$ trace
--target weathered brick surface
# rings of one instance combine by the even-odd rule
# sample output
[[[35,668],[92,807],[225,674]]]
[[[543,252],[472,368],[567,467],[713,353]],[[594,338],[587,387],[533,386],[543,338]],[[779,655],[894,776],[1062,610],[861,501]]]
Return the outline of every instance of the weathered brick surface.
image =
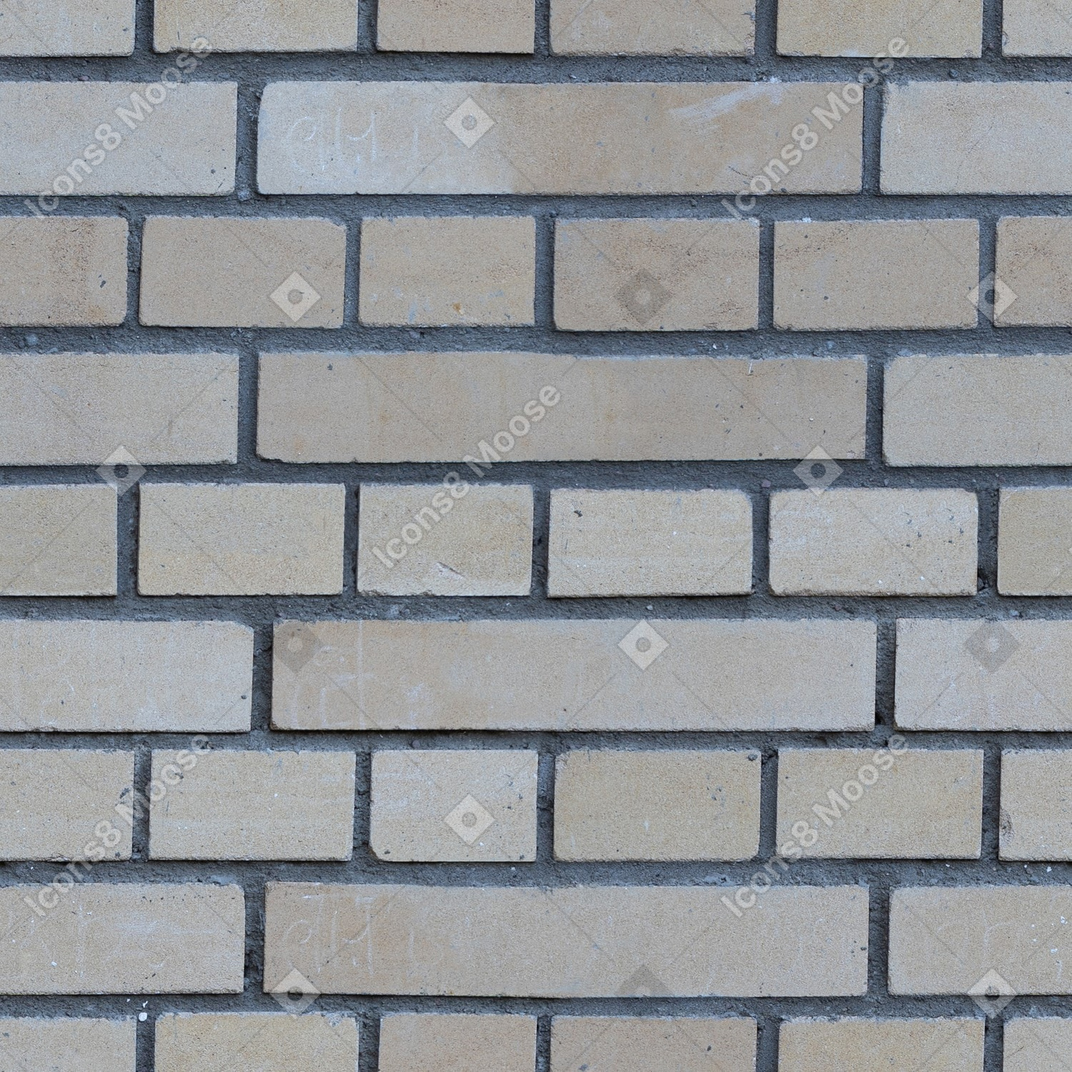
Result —
[[[1037,1069],[1051,1067],[1054,1061],[1067,1063],[1067,1057],[1072,1051],[1072,1019],[1047,1016],[1041,1017],[1018,1017],[1006,1019],[1004,1026],[1003,1072],[1033,1072]]]
[[[353,50],[357,43],[358,0],[304,0],[300,7],[277,2],[236,3],[231,0],[155,0],[154,21],[154,48],[160,52],[183,50],[223,52],[264,51],[298,52],[306,51]]]
[[[383,0],[377,7],[377,46],[380,50],[479,53],[533,53],[536,21],[535,5],[524,0],[424,0],[418,3],[407,0]]]
[[[382,1019],[380,1027],[379,1072],[463,1072],[472,1067],[494,1068],[498,1072],[531,1072],[536,1060],[536,1017],[523,1015],[439,1014],[389,1014]]]
[[[1004,860],[1072,860],[1072,755],[1063,750],[1004,750],[1001,761],[1000,855]]]
[[[16,0],[5,0],[0,5],[0,56],[131,55],[134,46],[135,0],[41,0],[31,5],[20,3]]]
[[[1040,0],[1008,0],[1003,6],[1003,53],[1008,56],[1072,56],[1072,26],[1059,8]]]
[[[1001,287],[995,291],[994,323],[1002,328],[1029,325],[1064,326],[1072,324],[1072,276],[1068,267],[1072,249],[1072,220],[1059,217],[1006,217],[998,221],[996,275]]]
[[[100,1019],[65,1017],[0,1018],[0,1063],[17,1070],[38,1068],[68,1072],[136,1072],[136,1029],[134,1019]]]
[[[1002,489],[999,508],[998,549],[998,589],[1004,595],[1072,595],[1072,489],[1059,487]]]

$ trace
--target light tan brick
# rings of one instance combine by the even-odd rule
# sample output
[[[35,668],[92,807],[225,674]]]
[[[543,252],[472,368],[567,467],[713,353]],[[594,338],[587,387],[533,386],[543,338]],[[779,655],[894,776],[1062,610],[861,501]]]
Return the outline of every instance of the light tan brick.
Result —
[[[37,0],[32,5],[15,0],[0,0],[0,55],[10,56],[111,55],[131,55],[134,46],[135,0]]]
[[[813,107],[824,105],[841,84],[732,82],[565,83],[323,82],[271,82],[263,91],[259,124],[258,186],[262,193],[396,193],[643,194],[737,193],[791,142],[791,131]],[[851,193],[861,189],[861,108],[843,117],[782,181],[788,193]],[[376,130],[376,145],[364,148],[369,129]]]
[[[551,1072],[755,1072],[756,1021],[743,1018],[721,1019],[710,1017],[665,1017],[555,1016],[552,1020]]]
[[[777,845],[796,844],[807,857],[846,858],[970,859],[979,857],[981,847],[983,752],[973,750],[894,750],[894,746],[880,749],[783,749],[779,750]],[[809,828],[801,837],[793,832],[801,822]]]
[[[322,51],[356,49],[358,0],[304,0],[299,6],[280,0],[155,0],[154,25],[154,49],[159,52],[186,50],[221,52]]]
[[[283,623],[277,626],[274,650],[273,723],[278,729],[533,729],[588,730],[869,729],[873,726],[876,631],[871,622],[753,620],[502,621],[432,622],[386,621]]]
[[[1016,356],[1012,355],[918,356],[895,358],[885,370],[884,431],[883,442],[885,458],[890,465],[1066,465],[1072,463],[1072,358],[1067,355]]]
[[[535,25],[535,5],[529,0],[428,0],[380,0],[377,7],[377,47],[382,50],[481,53],[532,53],[534,49]]]
[[[533,217],[367,217],[361,225],[360,318],[365,324],[424,326],[481,325],[525,325],[534,323],[535,229]]]
[[[0,622],[0,731],[129,732],[242,732],[250,729],[253,650],[253,630],[237,623],[222,621],[7,621]]]
[[[895,1068],[910,1068],[915,1072],[979,1072],[983,1067],[984,1021],[980,1019],[934,1019],[896,1020],[847,1017],[835,1020],[801,1019],[782,1022],[779,1033],[779,1072],[887,1072]]]
[[[352,856],[355,777],[355,755],[348,751],[217,751],[194,755],[167,751],[153,751],[152,779],[163,788],[150,805],[150,855],[157,859],[258,860],[347,860]]]
[[[672,995],[773,996],[862,994],[866,987],[868,891],[860,887],[785,887],[767,892],[762,909],[736,916],[720,903],[717,889],[679,886],[515,888],[378,885],[347,886],[269,883],[267,892],[265,988],[297,969],[323,993],[576,997],[659,992]]]
[[[58,485],[10,486],[0,488],[0,595],[13,596],[115,595],[117,590],[117,497],[114,488],[100,484],[84,485]]]
[[[336,484],[142,484],[141,497],[138,585],[140,594],[334,594],[342,591],[345,488]]]
[[[828,489],[817,495],[808,490],[772,494],[770,512],[770,584],[774,594],[933,595],[974,595],[977,589],[977,546],[978,506],[975,494],[957,489],[927,490],[891,489]]]
[[[0,1067],[10,1068],[15,1072],[37,1069],[59,1072],[136,1072],[136,1032],[134,1019],[115,1020],[82,1018],[26,1018],[0,1018]]]
[[[7,938],[0,948],[0,994],[89,994],[242,993],[245,942],[244,897],[241,887],[209,884],[73,883],[61,893],[51,886],[11,886],[0,888],[0,925]]]
[[[982,0],[941,0],[937,3],[916,0],[906,3],[889,0],[870,0],[862,4],[837,0],[833,3],[820,0],[789,0],[779,5],[777,30],[778,50],[782,55],[808,55],[866,57],[870,62],[861,65],[861,69],[872,67],[883,73],[894,70],[898,59],[905,57],[977,57],[981,55],[982,35]]]
[[[752,585],[752,514],[750,500],[741,492],[704,489],[694,491],[557,489],[551,493],[548,569],[548,595],[555,596],[705,595],[749,593]]]
[[[207,327],[340,327],[343,318],[346,228],[325,219],[299,218],[152,217],[145,222],[143,239],[140,320],[147,325]]]
[[[93,833],[99,822],[114,820],[116,805],[131,803],[134,772],[133,752],[109,752],[80,749],[7,749],[0,751],[0,858],[7,860],[99,860],[98,851],[108,860],[131,858],[131,829],[123,823],[114,824],[121,835],[117,845],[109,846]]]
[[[573,331],[634,330],[746,330],[758,327],[759,224],[718,219],[602,219],[560,220],[555,227],[555,323],[559,329]]]
[[[1068,1064],[1072,1054],[1072,1019],[1052,1017],[1017,1017],[1004,1020],[1004,1055],[1003,1072],[1037,1072],[1041,1069],[1052,1068],[1056,1069]]]
[[[1006,0],[1003,4],[1003,51],[1005,55],[1046,56],[1072,56],[1072,24],[1060,5],[1055,5],[1045,0]]]
[[[566,860],[737,860],[753,858],[759,848],[760,755],[752,751],[625,751],[601,749],[568,751],[557,758],[555,782],[554,841],[556,858]]]
[[[778,222],[775,227],[774,326],[792,330],[853,330],[975,327],[977,322],[977,309],[968,296],[979,283],[978,221],[962,219],[922,220],[872,220],[825,222]]]
[[[897,621],[896,696],[896,722],[903,728],[923,730],[1013,730],[1052,731],[1072,729],[1072,667],[1067,656],[1072,642],[1072,622],[1010,620],[937,620],[918,618]]]
[[[321,1072],[356,1072],[358,1057],[359,1031],[355,1018],[340,1013],[296,1015],[273,1013],[172,1014],[158,1017],[155,1031],[155,1064],[156,1072],[252,1072],[275,1072],[279,1070],[314,1067]]]
[[[66,216],[47,219],[0,217],[0,261],[5,265],[4,278],[0,282],[0,325],[57,327],[86,325],[95,326],[118,325],[124,321],[127,305],[127,221],[119,218]]]
[[[1016,994],[1066,994],[1072,992],[1072,983],[1063,967],[1068,955],[1067,921],[1072,917],[1072,895],[1066,886],[1007,885],[974,887],[937,887],[894,889],[890,898],[889,990],[894,994],[967,994],[982,983],[976,993],[983,994],[994,979],[987,974],[995,971]]]
[[[1007,595],[1072,595],[1072,489],[1064,487],[1037,488],[1001,489],[998,528],[998,592]]]
[[[1007,750],[1002,753],[1001,778],[1000,854],[1002,859],[1064,861],[1072,859],[1072,752],[1066,750]]]
[[[533,530],[533,498],[531,486],[471,485],[461,498],[442,485],[408,485],[362,484],[360,491],[358,567],[358,591],[397,595],[424,594],[470,596],[525,595],[530,592]]]
[[[378,858],[390,861],[530,861],[535,860],[538,752],[520,750],[467,749],[463,750],[377,750],[372,757],[370,848]]]
[[[54,194],[220,195],[233,192],[236,151],[237,83],[198,81],[181,85],[173,72],[168,78],[175,84],[123,82],[3,82],[0,90],[0,194],[45,195],[36,203],[45,212],[56,209]]]
[[[382,1019],[380,1029],[379,1072],[468,1072],[475,1068],[492,1069],[496,1072],[531,1072],[536,1065],[536,1017],[521,1015],[430,1014],[389,1014]]]
[[[1072,258],[1072,219],[1057,217],[1007,217],[998,220],[996,274],[1001,288],[995,290],[994,323],[1000,327],[1033,325],[1046,326],[1072,326],[1072,271],[1068,268]]]
[[[1072,122],[1069,118],[1068,100],[1072,82],[976,81],[964,82],[929,81],[887,85],[882,140],[882,192],[889,194],[965,194],[972,193],[1035,194],[1072,192]]]
[[[404,354],[271,354],[262,356],[259,386],[258,449],[261,456],[291,461],[361,461],[370,462],[483,460],[482,441],[503,460],[627,460],[780,458],[799,459],[818,446],[834,457],[861,457],[864,451],[866,368],[862,359],[774,358],[756,361],[685,356],[606,358],[520,353],[412,353]]]
[[[224,462],[237,461],[238,357],[233,354],[15,354],[0,355],[0,426],[3,430],[0,463],[8,465],[101,465],[121,447],[143,465]]]

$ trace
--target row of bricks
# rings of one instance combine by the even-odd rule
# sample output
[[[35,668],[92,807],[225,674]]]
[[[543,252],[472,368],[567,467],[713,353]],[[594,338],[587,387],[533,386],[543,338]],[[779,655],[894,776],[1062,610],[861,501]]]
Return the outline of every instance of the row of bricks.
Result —
[[[893,739],[888,749],[784,749],[778,751],[777,844],[785,857],[869,859],[978,859],[981,851],[983,752],[975,750],[906,750],[904,740]],[[758,753],[739,751],[624,751],[572,750],[557,758],[554,792],[554,858],[567,861],[750,860],[760,851],[760,759]],[[190,751],[154,751],[149,792],[149,858],[213,860],[351,860],[355,802],[355,754],[351,751],[213,751],[201,744]],[[532,862],[536,855],[538,753],[527,749],[373,751],[368,848],[377,859],[393,862]],[[134,814],[145,805],[134,801],[134,753],[17,749],[0,751],[0,860],[130,860]],[[1072,751],[1031,750],[1002,753],[1000,859],[1072,861]]]

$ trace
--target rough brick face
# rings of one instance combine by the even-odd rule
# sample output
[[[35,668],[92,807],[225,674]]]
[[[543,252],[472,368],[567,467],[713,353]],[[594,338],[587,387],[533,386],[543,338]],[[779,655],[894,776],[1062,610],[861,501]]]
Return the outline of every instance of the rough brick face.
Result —
[[[133,1018],[111,1019],[26,1017],[0,1019],[0,1063],[16,1069],[40,1068],[59,1069],[63,1072],[136,1072],[136,1027]]]
[[[357,43],[357,18],[358,0],[304,0],[300,7],[272,0],[266,3],[255,0],[155,0],[154,21],[154,48],[160,52],[180,50],[224,52],[263,51],[299,52],[304,51],[353,50]]]
[[[379,1072],[463,1072],[474,1065],[496,1069],[496,1072],[530,1072],[535,1065],[536,1041],[536,1017],[517,1015],[428,1014],[389,1014],[380,1023]]]
[[[1068,267],[1072,249],[1072,221],[1059,217],[1006,217],[997,222],[997,248],[994,323],[1001,328],[1028,325],[1065,326],[1072,324],[1072,276]]]
[[[534,49],[535,23],[535,5],[524,0],[421,0],[383,0],[377,7],[377,46],[380,50],[479,53],[532,53]]]
[[[999,509],[998,588],[1004,595],[1072,595],[1072,488],[1052,488],[1002,489]]]
[[[1041,749],[1037,750],[1008,750],[1003,752],[1001,762],[1001,803],[1000,854],[1004,860],[1072,860],[1072,801],[1069,790],[1072,779],[1072,756],[1066,751]]]
[[[1008,0],[1003,6],[1003,53],[1008,56],[1072,56],[1072,27],[1059,9],[1039,0]]]
[[[134,45],[135,0],[40,0],[32,5],[16,4],[15,0],[6,0],[0,7],[0,56],[74,56],[131,55]]]

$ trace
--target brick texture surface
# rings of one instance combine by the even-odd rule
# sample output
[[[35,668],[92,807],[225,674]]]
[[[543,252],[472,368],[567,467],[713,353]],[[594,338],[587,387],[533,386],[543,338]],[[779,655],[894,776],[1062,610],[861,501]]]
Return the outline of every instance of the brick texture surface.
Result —
[[[0,1060],[16,1069],[39,1067],[61,1069],[65,1072],[136,1072],[136,1032],[134,1019],[103,1019],[62,1017],[50,1018],[42,1017],[6,1018],[0,1019]]]
[[[154,48],[161,52],[180,50],[230,52],[306,52],[356,49],[358,0],[306,0],[300,8],[273,0],[266,2],[234,2],[230,0],[154,0]]]
[[[0,6],[0,56],[75,56],[130,55],[134,49],[135,0],[45,0],[28,6],[15,0],[5,0]]]
[[[392,1014],[382,1018],[380,1032],[380,1072],[464,1072],[475,1065],[493,1068],[500,1072],[528,1072],[535,1065],[536,1043],[536,1018],[524,1015],[424,1014]]]

